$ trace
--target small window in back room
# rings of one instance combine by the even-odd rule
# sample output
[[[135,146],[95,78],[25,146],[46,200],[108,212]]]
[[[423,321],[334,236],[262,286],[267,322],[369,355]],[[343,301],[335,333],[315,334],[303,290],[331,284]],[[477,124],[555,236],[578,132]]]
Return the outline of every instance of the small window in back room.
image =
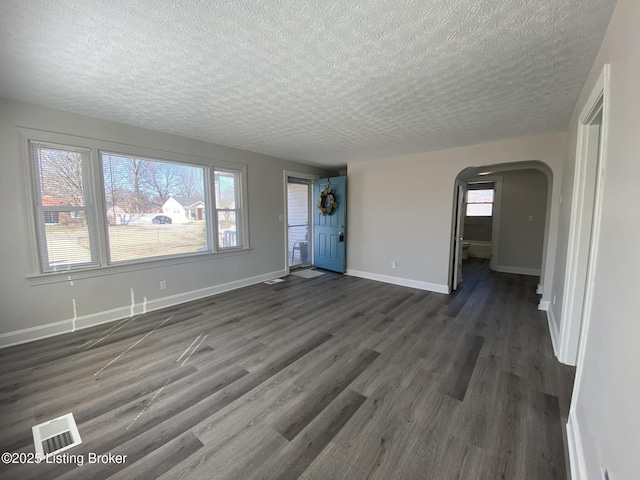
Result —
[[[494,193],[494,189],[477,189],[475,190],[468,190],[467,195],[467,205],[466,216],[492,216],[493,212]]]

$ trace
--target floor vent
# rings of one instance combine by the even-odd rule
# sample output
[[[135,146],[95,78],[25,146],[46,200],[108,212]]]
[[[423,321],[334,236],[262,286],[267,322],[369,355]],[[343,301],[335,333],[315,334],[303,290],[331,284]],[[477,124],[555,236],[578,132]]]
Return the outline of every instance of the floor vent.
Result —
[[[270,285],[276,284],[285,281],[282,279],[279,278],[270,280],[264,282],[265,284]]]
[[[36,454],[44,458],[58,454],[82,443],[72,412],[65,415],[32,427]]]

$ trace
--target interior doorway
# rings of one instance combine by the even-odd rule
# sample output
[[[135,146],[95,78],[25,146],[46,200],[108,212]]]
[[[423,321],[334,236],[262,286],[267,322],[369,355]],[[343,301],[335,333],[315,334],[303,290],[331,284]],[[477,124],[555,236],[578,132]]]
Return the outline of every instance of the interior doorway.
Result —
[[[500,204],[496,200],[499,189],[497,185],[500,179],[472,179],[467,183],[466,194],[464,225],[463,260],[470,258],[495,260],[493,255],[494,247],[494,235],[493,228],[499,226],[499,216]]]
[[[539,161],[524,161],[466,168],[459,173],[455,181],[454,191],[449,283],[450,291],[456,290],[463,274],[462,264],[465,256],[472,257],[474,261],[487,264],[493,271],[541,277],[536,293],[544,293],[543,283],[545,276],[552,188],[552,171],[547,165]],[[460,192],[461,186],[464,190],[464,196]]]
[[[456,180],[456,203],[454,207],[455,223],[453,239],[453,247],[454,251],[452,269],[452,280],[451,290],[456,290],[463,279],[463,267],[466,261],[470,258],[486,260],[494,267],[495,259],[493,252],[497,249],[500,212],[500,200],[501,177],[479,176]]]
[[[609,70],[607,65],[603,70],[580,116],[570,225],[567,264],[564,288],[564,299],[561,312],[560,345],[559,361],[573,366],[579,363],[580,340],[588,328],[590,302],[593,291],[593,284],[602,198],[603,153],[606,148],[606,140]]]
[[[285,178],[286,194],[286,216],[285,220],[286,230],[286,263],[288,271],[311,266],[313,261],[312,256],[313,221],[311,223],[311,197],[313,189],[313,178],[299,174],[286,174]]]

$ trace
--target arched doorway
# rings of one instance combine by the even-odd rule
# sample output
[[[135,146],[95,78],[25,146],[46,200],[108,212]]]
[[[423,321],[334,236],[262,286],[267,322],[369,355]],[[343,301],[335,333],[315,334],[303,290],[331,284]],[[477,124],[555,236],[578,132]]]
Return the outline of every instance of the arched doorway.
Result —
[[[485,232],[490,229],[490,242],[486,238],[477,242],[490,260],[491,269],[508,273],[515,273],[540,276],[539,293],[544,282],[547,255],[553,175],[551,170],[545,163],[538,161],[524,161],[465,168],[455,179],[452,221],[449,284],[450,291],[456,290],[458,281],[462,281],[463,242],[467,242],[464,233],[465,219],[468,226],[472,223],[467,216],[467,211],[473,207],[477,210],[488,211],[488,205],[476,205],[468,206],[469,189],[493,189],[493,197],[484,195],[485,203],[491,198],[491,220],[483,222],[478,218],[474,223]]]

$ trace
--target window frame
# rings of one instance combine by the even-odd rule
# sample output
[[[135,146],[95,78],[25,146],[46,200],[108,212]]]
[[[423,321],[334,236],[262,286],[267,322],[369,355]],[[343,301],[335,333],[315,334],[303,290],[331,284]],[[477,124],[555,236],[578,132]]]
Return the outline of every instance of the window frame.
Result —
[[[101,265],[98,250],[99,238],[97,234],[95,210],[95,193],[92,187],[90,179],[93,174],[91,156],[91,150],[76,143],[70,144],[62,144],[54,142],[29,139],[27,144],[30,173],[29,183],[31,184],[32,194],[31,200],[32,204],[33,220],[32,224],[35,230],[36,246],[40,274],[49,274],[59,272],[66,272],[90,268],[96,268]],[[45,148],[63,151],[76,152],[82,155],[82,180],[83,206],[62,205],[58,206],[43,205],[42,187],[40,183],[39,167],[34,156],[34,148]],[[59,213],[66,212],[70,213],[86,211],[87,230],[90,248],[89,252],[90,260],[86,262],[57,266],[51,264],[47,244],[47,237],[45,231],[47,226],[60,225]],[[46,212],[51,216],[55,214],[58,219],[57,223],[46,222]],[[43,222],[39,224],[42,217]]]
[[[136,264],[159,259],[165,259],[186,257],[211,253],[216,253],[211,238],[215,233],[213,230],[215,227],[208,218],[207,213],[207,206],[211,204],[212,191],[208,180],[212,166],[201,164],[190,163],[162,158],[139,155],[135,155],[118,151],[98,149],[97,156],[98,167],[101,186],[101,197],[100,202],[104,210],[106,235],[104,239],[106,250],[107,265],[112,266],[130,264]],[[141,160],[154,161],[160,163],[167,163],[192,167],[203,169],[203,179],[205,211],[206,250],[177,254],[148,257],[126,260],[118,260],[114,261],[112,258],[109,233],[108,212],[109,208],[106,195],[104,173],[103,154],[135,159]],[[167,215],[163,211],[161,215]]]
[[[27,246],[28,272],[26,276],[33,285],[66,281],[76,278],[88,278],[123,272],[177,265],[222,257],[248,254],[250,250],[246,192],[247,168],[246,164],[222,161],[215,158],[194,155],[66,134],[16,127],[19,139],[18,157],[24,186],[20,205],[26,236],[30,240]],[[205,209],[207,236],[207,251],[146,258],[123,262],[109,263],[106,203],[100,154],[102,151],[126,156],[204,167],[205,205],[212,207]],[[98,262],[92,265],[52,271],[45,269],[40,253],[40,237],[38,231],[38,217],[36,213],[36,186],[33,180],[34,170],[30,146],[31,142],[40,143],[64,149],[83,149],[89,151],[88,169],[83,170],[84,186],[90,191],[91,201],[85,207],[94,219],[95,237]],[[238,222],[238,247],[219,249],[217,245],[218,234],[215,212],[214,172],[216,168],[236,172],[239,186],[237,198],[240,202],[241,218]],[[67,207],[55,207],[63,211]]]
[[[45,210],[43,212],[44,220],[44,224],[45,226],[50,225],[59,225],[60,222],[59,217],[59,211]],[[55,217],[55,221],[53,220]]]
[[[467,188],[466,192],[465,213],[465,217],[472,217],[474,218],[481,217],[485,218],[494,216],[496,196],[496,190],[495,185],[490,187],[484,188]],[[493,197],[491,202],[473,202],[469,201],[469,193],[472,191],[493,191]],[[488,215],[469,215],[469,205],[491,205],[491,213]]]
[[[242,249],[244,242],[243,208],[244,202],[242,201],[243,195],[241,172],[233,169],[216,166],[212,168],[213,187],[210,191],[213,193],[212,202],[214,212],[215,234],[214,242],[216,251],[226,251]],[[215,190],[215,178],[216,172],[230,173],[234,174],[234,201],[235,209],[223,208],[218,208],[217,201],[217,196]],[[221,245],[221,232],[218,231],[219,223],[219,212],[229,212],[231,211],[235,212],[236,218],[236,245],[226,247]]]

